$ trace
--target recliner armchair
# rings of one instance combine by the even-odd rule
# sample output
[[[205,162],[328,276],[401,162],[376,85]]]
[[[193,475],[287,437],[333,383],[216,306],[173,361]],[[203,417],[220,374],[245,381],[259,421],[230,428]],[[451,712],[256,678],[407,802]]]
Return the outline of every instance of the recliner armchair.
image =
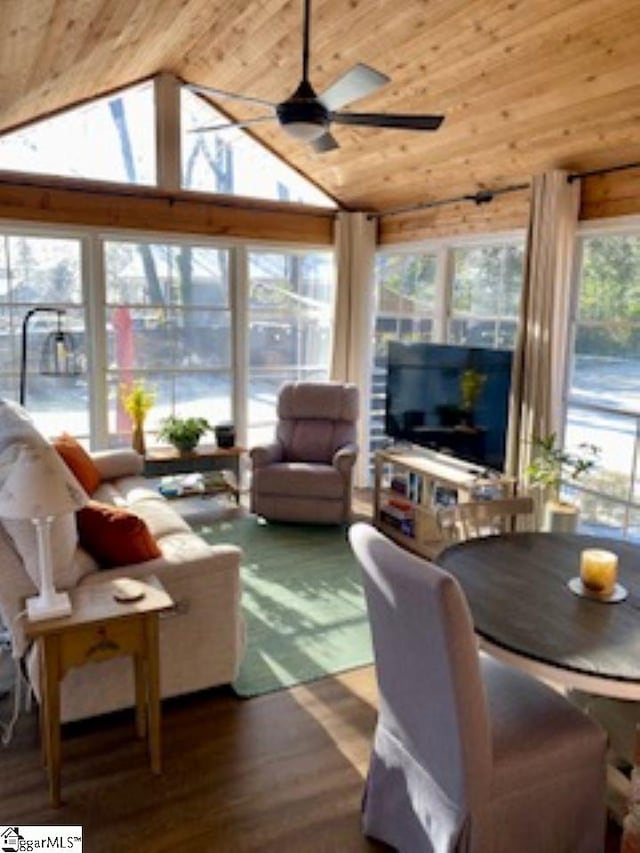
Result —
[[[250,451],[253,468],[251,488],[251,511],[269,520],[318,523],[346,523],[350,516],[353,467],[357,458],[356,425],[358,414],[358,389],[352,384],[333,382],[300,382],[285,382],[280,390],[277,407],[278,420],[275,441],[269,445],[256,447]]]

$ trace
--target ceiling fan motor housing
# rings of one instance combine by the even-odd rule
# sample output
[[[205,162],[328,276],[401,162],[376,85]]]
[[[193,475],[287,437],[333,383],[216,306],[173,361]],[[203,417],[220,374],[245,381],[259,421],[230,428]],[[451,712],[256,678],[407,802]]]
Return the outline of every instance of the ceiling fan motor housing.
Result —
[[[296,138],[308,141],[315,139],[324,134],[328,128],[330,121],[330,113],[320,101],[311,85],[306,81],[302,81],[294,93],[285,101],[277,105],[276,110],[279,121],[284,129]]]

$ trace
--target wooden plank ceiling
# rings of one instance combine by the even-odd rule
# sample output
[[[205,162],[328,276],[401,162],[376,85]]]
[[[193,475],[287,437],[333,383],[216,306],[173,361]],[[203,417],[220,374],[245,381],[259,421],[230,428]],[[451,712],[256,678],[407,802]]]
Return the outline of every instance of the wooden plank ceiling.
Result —
[[[377,93],[353,105],[352,110],[443,113],[447,120],[436,134],[333,126],[340,149],[320,156],[289,137],[276,125],[261,126],[254,134],[349,209],[383,210],[527,181],[529,176],[552,166],[583,171],[640,159],[640,2],[634,0],[317,0],[312,5],[311,79],[319,92],[356,62],[364,62],[388,74],[393,81]],[[275,101],[284,100],[298,84],[301,67],[301,0],[0,0],[0,131],[164,70],[183,79]],[[262,111],[242,102],[224,101],[224,110],[236,118],[252,117]]]

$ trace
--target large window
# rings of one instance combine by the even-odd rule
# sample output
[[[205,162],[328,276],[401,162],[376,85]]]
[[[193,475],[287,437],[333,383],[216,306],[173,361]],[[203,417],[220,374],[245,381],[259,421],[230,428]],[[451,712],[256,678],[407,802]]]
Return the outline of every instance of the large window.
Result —
[[[565,442],[572,447],[584,441],[601,447],[601,464],[582,484],[580,495],[582,521],[592,530],[640,539],[640,227],[634,233],[604,233],[584,236],[579,241],[579,269],[577,303],[574,330],[574,355],[570,373]]]
[[[182,160],[182,185],[186,189],[232,194],[244,196],[305,203],[326,207],[335,207],[335,203],[309,181],[281,160],[241,129],[233,128],[216,131],[194,132],[195,128],[225,125],[229,120],[206,101],[183,88],[181,92]]]
[[[156,399],[144,427],[149,441],[153,443],[160,419],[169,414],[201,416],[213,424],[231,420],[235,423],[239,442],[246,442],[248,422],[251,443],[272,438],[277,390],[285,379],[328,379],[335,284],[332,251],[284,250],[271,247],[226,246],[188,238],[142,239],[128,235],[103,235],[92,229],[64,236],[40,228],[40,234],[0,232],[0,397],[19,399],[21,327],[26,313],[34,308],[60,309],[64,330],[72,332],[76,344],[77,376],[42,376],[40,354],[47,334],[57,328],[57,311],[35,313],[29,322],[26,407],[46,436],[69,430],[95,447],[125,445],[131,441],[131,423],[122,406],[122,391],[139,379],[154,391]]]
[[[155,146],[155,120],[153,82],[148,82],[42,120],[0,137],[0,169],[138,184],[154,184],[156,177]]]
[[[423,248],[379,252],[376,264],[376,311],[374,321],[374,362],[371,376],[370,451],[374,452],[385,441],[384,424],[387,347],[389,340],[440,342],[492,348],[513,348],[516,336],[522,283],[523,239],[518,236],[485,238],[481,241],[465,242],[442,241]]]
[[[452,343],[493,348],[513,348],[515,344],[522,282],[522,246],[511,243],[503,243],[484,246],[458,247],[452,250],[453,275],[451,286],[451,303],[448,340]]]
[[[390,340],[414,341],[429,341],[433,339],[436,304],[436,277],[438,258],[436,253],[425,252],[421,253],[385,253],[378,256],[375,273],[376,300],[374,326],[374,358],[371,375],[370,394],[369,445],[372,452],[379,448],[385,440],[384,424],[387,347]]]
[[[26,349],[25,404],[39,427],[47,434],[52,435],[65,429],[85,438],[89,433],[89,414],[85,348],[86,343],[81,270],[81,242],[73,239],[6,233],[0,235],[0,396],[17,399],[20,379],[23,322],[28,312],[35,311],[27,322]],[[44,308],[63,311],[61,321],[63,330],[72,333],[76,348],[76,367],[80,371],[77,375],[55,376],[41,374],[43,352],[48,335],[57,330],[58,319],[55,311],[40,311]]]
[[[229,255],[227,250],[188,244],[109,241],[105,243],[107,374],[109,409],[109,433],[121,439],[130,432],[129,420],[121,405],[121,390],[135,380],[142,380],[156,392],[156,401],[146,426],[152,433],[160,418],[177,411],[182,416],[202,416],[214,424],[231,418],[231,316],[229,298]]]
[[[203,98],[182,87],[177,79],[171,85],[178,87],[180,99],[180,139],[181,163],[176,163],[178,145],[164,143],[164,136],[170,137],[176,125],[173,115],[156,114],[156,104],[161,111],[170,100],[164,92],[156,102],[156,81],[152,80],[69,109],[0,135],[0,169],[35,174],[44,174],[138,185],[157,185],[157,175],[174,174],[176,167],[180,170],[182,188],[189,190],[302,203],[335,209],[336,203],[310,181],[271,152],[240,127],[217,131],[195,132],[199,127],[228,124],[228,119]],[[169,126],[170,132],[157,138],[156,124]]]
[[[335,285],[332,254],[328,252],[310,252],[250,251],[249,256],[249,282],[248,383],[249,391],[248,408],[249,444],[272,439],[278,388],[284,380],[324,380],[328,378]]]

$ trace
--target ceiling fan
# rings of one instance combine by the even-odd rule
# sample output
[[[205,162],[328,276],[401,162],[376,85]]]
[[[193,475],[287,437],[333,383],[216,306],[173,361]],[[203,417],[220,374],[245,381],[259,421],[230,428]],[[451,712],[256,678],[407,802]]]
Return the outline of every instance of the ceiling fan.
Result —
[[[304,0],[303,28],[302,80],[291,96],[281,103],[273,103],[263,99],[234,93],[202,85],[187,84],[187,88],[197,93],[209,94],[218,98],[238,100],[270,108],[270,114],[244,120],[195,128],[194,132],[216,131],[233,127],[243,127],[277,120],[282,128],[295,139],[310,143],[316,152],[321,153],[338,148],[338,143],[330,131],[330,125],[337,124],[366,127],[429,131],[437,130],[445,117],[440,115],[425,115],[340,112],[340,108],[371,94],[391,80],[386,75],[364,64],[357,64],[339,78],[318,96],[309,80],[310,0]]]

